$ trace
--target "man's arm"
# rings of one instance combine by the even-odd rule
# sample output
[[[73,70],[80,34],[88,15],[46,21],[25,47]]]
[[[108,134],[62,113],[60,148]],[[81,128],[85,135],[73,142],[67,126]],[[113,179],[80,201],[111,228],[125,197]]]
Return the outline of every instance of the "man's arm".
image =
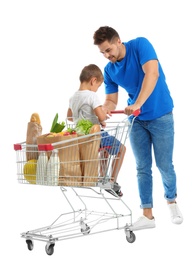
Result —
[[[159,76],[158,65],[158,61],[156,60],[151,60],[147,62],[142,66],[142,67],[145,74],[142,84],[140,92],[137,98],[137,99],[133,105],[128,106],[125,108],[125,112],[127,115],[131,115],[134,111],[140,109],[145,102],[149,97],[153,91],[155,87]]]
[[[106,96],[106,98],[102,108],[103,108],[103,110],[107,113],[105,114],[111,115],[110,111],[115,110],[118,102],[118,92],[110,94],[108,94]]]

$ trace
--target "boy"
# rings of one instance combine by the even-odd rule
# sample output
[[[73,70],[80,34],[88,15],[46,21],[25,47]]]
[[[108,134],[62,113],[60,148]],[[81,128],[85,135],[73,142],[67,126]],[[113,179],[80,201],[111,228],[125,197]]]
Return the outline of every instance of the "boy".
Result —
[[[69,101],[69,107],[67,112],[67,116],[69,120],[77,122],[80,119],[85,119],[89,120],[94,124],[100,124],[104,128],[107,126],[105,121],[108,117],[106,113],[103,111],[101,103],[96,93],[99,88],[103,82],[103,76],[102,72],[98,66],[94,64],[89,65],[84,67],[79,77],[80,81],[80,85],[79,90],[75,92]],[[106,138],[101,139],[101,146],[105,146],[105,139],[113,145],[115,143],[116,144],[115,151],[105,150],[105,159],[108,153],[115,154],[116,158],[120,159],[114,160],[113,169],[111,179],[114,183],[113,191],[119,196],[122,196],[121,188],[116,181],[119,172],[123,161],[126,150],[125,146],[112,136],[107,135],[107,139],[106,136],[107,132],[103,132],[101,135]],[[103,174],[102,169],[104,165],[101,165],[101,175]],[[111,190],[106,190],[109,192]],[[110,193],[114,194],[113,192]]]

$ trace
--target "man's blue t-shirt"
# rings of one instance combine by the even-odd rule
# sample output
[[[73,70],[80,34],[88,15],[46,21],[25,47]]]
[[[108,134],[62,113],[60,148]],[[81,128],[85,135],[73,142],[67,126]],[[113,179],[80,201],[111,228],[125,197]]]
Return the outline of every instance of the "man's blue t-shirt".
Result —
[[[135,39],[122,44],[124,44],[126,48],[126,54],[124,58],[120,61],[114,62],[116,63],[109,62],[106,66],[104,70],[104,77],[105,93],[110,94],[118,92],[118,87],[120,86],[126,90],[128,94],[128,98],[127,103],[129,105],[134,104],[140,91],[142,83],[144,77],[144,73],[141,66],[150,60],[158,60],[156,53],[152,45],[145,37],[139,37]],[[173,107],[173,101],[166,83],[165,75],[159,62],[159,77],[153,92],[146,101],[141,108],[141,113],[138,118],[141,120],[152,120],[160,117],[172,111]]]

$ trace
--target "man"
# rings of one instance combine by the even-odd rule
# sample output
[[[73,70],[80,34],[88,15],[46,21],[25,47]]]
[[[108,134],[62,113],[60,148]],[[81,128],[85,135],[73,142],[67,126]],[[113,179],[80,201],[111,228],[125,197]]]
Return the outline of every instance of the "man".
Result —
[[[161,174],[164,190],[164,194],[171,215],[171,219],[174,224],[182,224],[183,218],[176,201],[177,194],[176,177],[172,160],[174,140],[174,123],[172,110],[174,106],[172,98],[166,82],[164,73],[155,51],[151,43],[145,37],[140,37],[126,42],[122,42],[117,31],[109,26],[102,26],[94,34],[93,38],[100,51],[109,62],[104,69],[104,79],[106,98],[103,106],[106,112],[110,115],[110,111],[116,108],[118,101],[118,86],[124,88],[128,94],[128,100],[127,105],[124,110],[125,114],[130,115],[136,110],[140,109],[141,112],[134,122],[130,136],[130,140],[136,163],[138,187],[141,203],[140,207],[143,209],[143,214],[129,229],[136,230],[155,227],[155,219],[152,212],[153,204],[152,187],[153,189],[152,176],[152,148],[153,148],[156,164]]]

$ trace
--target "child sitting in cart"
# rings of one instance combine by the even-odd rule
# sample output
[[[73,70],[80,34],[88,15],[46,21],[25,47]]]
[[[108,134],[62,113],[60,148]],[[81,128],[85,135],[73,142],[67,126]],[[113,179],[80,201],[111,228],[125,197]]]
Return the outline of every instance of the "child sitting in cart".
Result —
[[[103,76],[102,72],[98,66],[94,64],[89,65],[84,67],[79,77],[80,81],[80,85],[79,90],[75,92],[69,100],[69,107],[67,113],[67,118],[72,121],[76,120],[85,119],[90,120],[94,124],[100,124],[104,129],[106,126],[105,120],[109,118],[104,111],[100,100],[96,93],[99,88],[103,82]],[[124,157],[126,151],[126,147],[118,140],[114,136],[110,136],[105,130],[102,135],[101,142],[101,147],[108,147],[113,146],[113,149],[103,149],[103,155],[107,161],[108,154],[112,154],[116,156],[116,160],[114,160],[114,164],[113,171],[111,175],[111,181],[114,182],[113,190],[119,197],[124,196],[121,190],[121,186],[117,183],[117,179]],[[106,164],[104,160],[101,166],[100,164],[100,176],[104,176],[105,172]],[[110,189],[105,191],[107,191],[114,195],[114,194]]]

